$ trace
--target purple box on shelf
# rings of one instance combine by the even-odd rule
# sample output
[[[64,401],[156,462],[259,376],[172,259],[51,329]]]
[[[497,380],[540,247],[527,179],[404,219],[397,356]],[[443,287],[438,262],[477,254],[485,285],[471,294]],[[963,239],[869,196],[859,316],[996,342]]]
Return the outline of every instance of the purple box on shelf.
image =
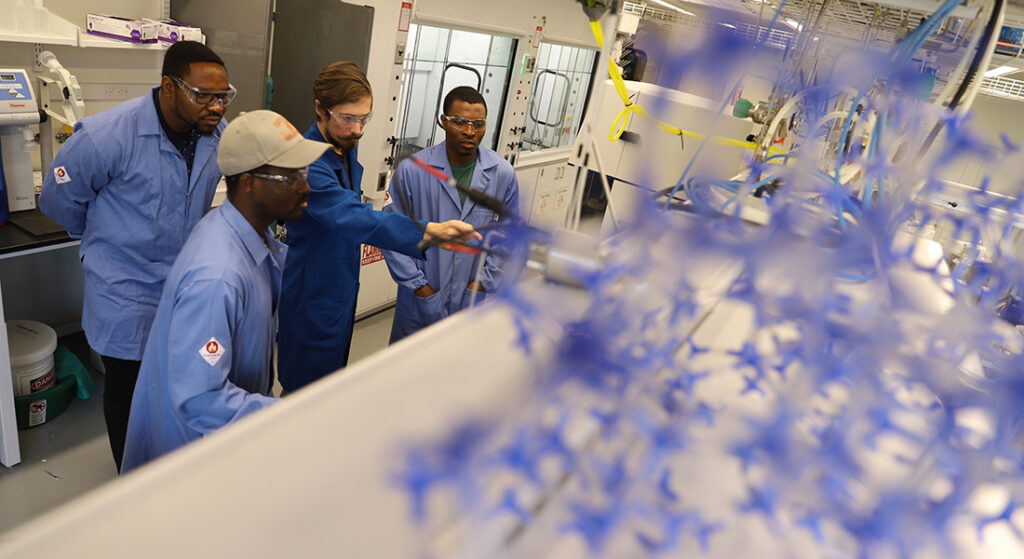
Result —
[[[142,18],[144,22],[155,24],[157,27],[159,41],[165,43],[174,43],[180,41],[193,41],[206,43],[200,28],[195,27],[169,19],[158,19]]]
[[[137,43],[155,43],[158,39],[158,29],[156,24],[114,16],[110,16],[88,13],[87,18],[87,33],[94,35]]]

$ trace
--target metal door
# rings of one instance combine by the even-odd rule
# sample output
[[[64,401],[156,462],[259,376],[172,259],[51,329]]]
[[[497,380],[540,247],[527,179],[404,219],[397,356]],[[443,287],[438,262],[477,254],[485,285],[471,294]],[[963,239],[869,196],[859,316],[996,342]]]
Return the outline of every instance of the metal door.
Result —
[[[413,24],[410,28],[400,105],[401,111],[397,136],[399,140],[398,158],[444,141],[444,134],[438,122],[443,100],[449,91],[459,86],[474,86],[485,98],[488,110],[488,126],[481,145],[495,150],[516,43],[515,39],[495,35]]]

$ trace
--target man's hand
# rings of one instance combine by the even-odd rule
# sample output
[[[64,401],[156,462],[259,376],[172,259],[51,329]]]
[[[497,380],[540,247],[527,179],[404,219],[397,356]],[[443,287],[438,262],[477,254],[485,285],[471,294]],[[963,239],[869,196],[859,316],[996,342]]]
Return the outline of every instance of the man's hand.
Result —
[[[421,298],[426,298],[436,293],[429,285],[425,284],[419,288],[414,291],[415,295]]]
[[[471,239],[482,240],[482,236],[474,230],[473,226],[467,223],[456,220],[451,220],[442,223],[430,222],[426,226],[423,238],[424,241],[431,241],[435,239],[446,241],[455,241],[465,243]],[[448,249],[443,242],[440,247]]]

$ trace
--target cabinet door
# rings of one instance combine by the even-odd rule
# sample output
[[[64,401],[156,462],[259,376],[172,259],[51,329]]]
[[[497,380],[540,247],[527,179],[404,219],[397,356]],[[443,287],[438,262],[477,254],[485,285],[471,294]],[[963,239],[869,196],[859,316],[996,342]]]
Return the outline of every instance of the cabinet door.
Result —
[[[273,78],[274,90],[270,107],[287,118],[303,132],[314,120],[312,92],[313,78],[326,66],[337,61],[353,61],[367,72],[374,11],[372,7],[355,5],[335,0],[289,0],[277,2],[272,59],[270,74]]]
[[[225,61],[231,83],[238,89],[238,95],[225,113],[229,121],[241,112],[265,108],[266,92],[266,81],[270,43],[272,0],[176,0],[171,4],[171,18],[202,28],[207,38],[207,45]]]

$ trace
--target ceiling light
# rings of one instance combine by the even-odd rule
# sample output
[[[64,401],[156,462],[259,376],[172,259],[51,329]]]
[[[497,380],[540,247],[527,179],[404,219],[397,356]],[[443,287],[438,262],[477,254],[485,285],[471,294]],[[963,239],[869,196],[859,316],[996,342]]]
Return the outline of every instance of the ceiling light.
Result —
[[[798,31],[802,31],[802,25],[795,20],[794,19],[786,18],[784,21],[787,25],[794,29]]]
[[[1012,73],[1020,69],[1012,66],[1002,66],[989,70],[984,73],[984,77],[995,77],[1004,75]]]
[[[672,4],[663,0],[648,0],[648,1],[676,11],[680,13],[685,15],[694,16],[695,14]]]
[[[720,22],[719,25],[721,25],[731,29],[736,29],[736,26],[728,23],[724,23]]]

